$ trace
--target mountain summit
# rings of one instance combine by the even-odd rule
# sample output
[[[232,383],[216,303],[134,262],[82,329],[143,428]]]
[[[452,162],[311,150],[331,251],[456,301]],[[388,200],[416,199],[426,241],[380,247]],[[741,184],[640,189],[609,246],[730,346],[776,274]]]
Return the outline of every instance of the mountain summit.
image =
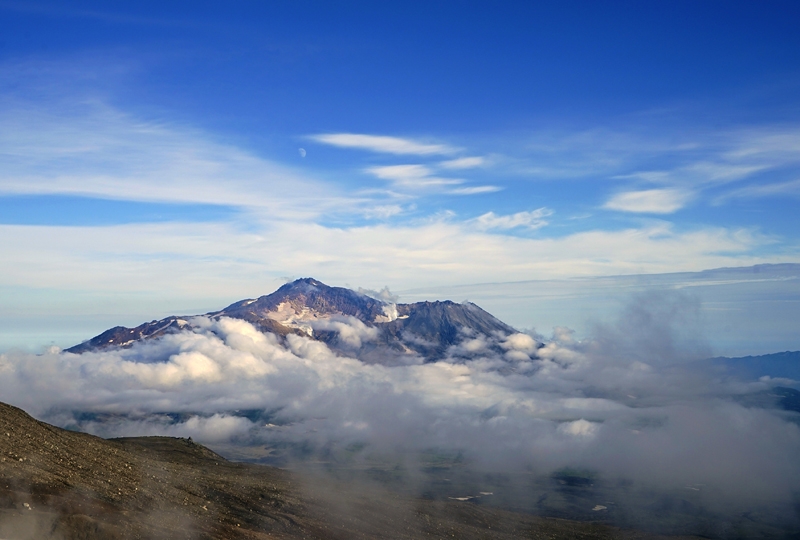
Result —
[[[474,342],[483,338],[501,339],[517,331],[474,304],[441,301],[400,304],[385,302],[346,288],[329,286],[312,278],[302,278],[286,284],[271,294],[234,303],[219,311],[201,315],[213,319],[225,317],[247,321],[260,330],[284,337],[292,333],[324,342],[337,351],[371,363],[391,364],[438,360],[446,356],[451,349],[469,341]],[[155,339],[170,333],[195,330],[194,316],[171,316],[164,319],[148,322],[134,328],[114,327],[87,341],[65,350],[75,354],[129,346],[139,341]]]

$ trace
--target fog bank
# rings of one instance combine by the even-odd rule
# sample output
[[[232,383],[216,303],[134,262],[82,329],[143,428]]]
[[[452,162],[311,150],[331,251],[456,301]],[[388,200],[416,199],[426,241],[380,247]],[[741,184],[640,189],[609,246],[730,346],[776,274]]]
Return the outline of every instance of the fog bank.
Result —
[[[40,356],[13,351],[0,355],[0,399],[56,425],[75,427],[104,436],[160,434],[189,437],[201,442],[239,446],[301,444],[312,451],[357,445],[377,454],[408,456],[432,449],[458,452],[478,469],[506,472],[523,471],[547,475],[566,467],[585,468],[605,478],[625,479],[661,489],[685,489],[696,485],[734,505],[757,500],[789,503],[800,488],[800,430],[796,413],[743,404],[742,396],[771,389],[775,381],[741,381],[702,367],[695,361],[711,354],[695,325],[697,306],[684,294],[639,295],[613,324],[596,324],[591,338],[577,341],[570,329],[558,328],[547,338],[533,332],[502,336],[476,336],[452,349],[443,361],[389,367],[364,363],[331,350],[326,344],[293,334],[283,338],[259,332],[246,321],[196,318],[197,332],[174,334],[119,350],[75,355],[54,350]],[[339,321],[336,327],[345,343],[355,346],[368,345],[369,334]]]

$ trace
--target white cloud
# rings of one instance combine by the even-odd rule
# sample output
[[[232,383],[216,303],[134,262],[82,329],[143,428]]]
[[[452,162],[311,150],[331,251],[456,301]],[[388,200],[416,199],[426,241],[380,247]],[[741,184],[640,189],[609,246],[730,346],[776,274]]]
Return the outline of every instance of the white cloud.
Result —
[[[487,161],[482,157],[476,156],[474,157],[466,157],[443,161],[438,164],[439,167],[447,169],[467,169],[483,166]]]
[[[190,436],[202,442],[260,445],[302,444],[308,452],[359,442],[380,453],[413,452],[433,447],[460,452],[475,466],[490,464],[494,470],[551,472],[565,466],[590,468],[609,480],[620,477],[670,490],[691,483],[705,483],[711,492],[789,500],[800,478],[800,431],[789,419],[771,411],[744,407],[734,401],[742,386],[706,377],[681,361],[685,352],[671,347],[683,316],[644,298],[615,323],[598,330],[597,337],[582,341],[550,342],[538,350],[528,336],[518,335],[502,342],[515,357],[494,349],[499,343],[494,336],[472,336],[450,352],[459,355],[434,363],[390,367],[366,364],[333,352],[326,344],[291,334],[285,339],[262,333],[243,320],[196,318],[197,331],[170,335],[125,349],[79,355],[48,353],[38,356],[16,352],[0,354],[0,390],[4,400],[60,425],[77,423],[85,430],[107,436],[153,434]],[[363,346],[370,329],[343,318],[334,327],[352,348]],[[69,411],[112,413],[110,421],[85,421]],[[270,415],[264,422],[251,421],[236,413],[244,409]],[[762,381],[753,385],[756,390],[770,388]],[[165,413],[183,413],[179,422]],[[641,396],[631,407],[631,396]],[[644,370],[642,359],[652,362]]]
[[[434,175],[432,169],[426,165],[416,164],[379,166],[366,169],[367,172],[381,179],[391,181],[396,189],[403,189],[415,191],[440,192],[458,195],[470,195],[498,191],[503,188],[495,186],[478,186],[443,189],[447,186],[459,185],[464,183],[463,179],[445,178]]]
[[[788,170],[796,172],[799,165],[800,131],[797,127],[762,126],[740,130],[697,133],[688,138],[683,134],[661,132],[660,136],[648,132],[590,130],[585,132],[560,134],[548,133],[535,134],[526,148],[528,153],[508,162],[507,167],[521,174],[536,178],[566,178],[583,179],[604,177],[614,180],[634,181],[638,184],[621,188],[625,191],[607,202],[606,208],[624,211],[650,213],[671,213],[686,205],[690,199],[708,196],[708,191],[723,185],[747,181],[753,188],[746,187],[715,198],[713,202],[720,204],[737,197],[768,195],[773,188],[758,189],[758,185],[765,185],[767,181],[761,179],[766,174],[785,175]],[[769,184],[792,192],[791,182],[782,182],[770,179]]]
[[[635,180],[639,180],[650,183],[665,184],[670,182],[673,178],[671,172],[667,171],[640,171],[628,174],[616,175],[611,178],[618,179],[627,180],[631,179]]]
[[[375,152],[402,155],[441,155],[451,154],[459,151],[459,149],[445,144],[433,144],[397,137],[347,133],[316,134],[308,138],[318,142],[339,147],[360,149]]]
[[[700,161],[677,167],[671,170],[653,171],[640,171],[628,174],[618,175],[613,178],[618,179],[630,179],[641,180],[652,184],[673,185],[692,185],[697,187],[731,183],[746,178],[769,168],[765,165],[734,164],[721,162],[707,161]]]
[[[727,183],[740,180],[751,176],[755,173],[768,169],[769,166],[761,164],[737,164],[713,162],[698,162],[690,165],[676,172],[676,175],[689,175],[703,182],[711,184],[718,184]]]
[[[0,107],[0,152],[5,156],[0,175],[0,194],[63,194],[138,201],[216,204],[258,208],[275,217],[308,219],[327,211],[354,208],[358,203],[330,184],[314,180],[293,169],[259,157],[235,147],[215,141],[204,133],[185,127],[141,120],[99,103],[89,102],[79,111],[56,111],[26,106]]]
[[[384,307],[384,314],[391,320],[395,320],[397,317],[396,306],[392,306],[397,303],[399,299],[399,297],[391,292],[388,286],[384,286],[381,290],[377,290],[367,289],[359,287],[358,290],[359,293],[382,301],[391,304]]]
[[[576,437],[594,437],[597,433],[599,429],[599,425],[584,419],[580,419],[572,422],[565,422],[559,425],[557,429],[559,433]]]
[[[654,136],[650,136],[640,133],[599,129],[593,129],[579,132],[534,132],[523,141],[524,145],[508,166],[518,173],[527,177],[540,178],[569,178],[576,179],[590,177],[594,178],[624,174],[637,167],[639,163],[654,155],[671,155],[680,150],[680,144]]]
[[[426,166],[418,164],[408,164],[404,165],[396,165],[372,167],[367,169],[367,172],[381,179],[390,180],[399,185],[406,186],[415,186],[420,187],[427,186],[461,184],[463,181],[459,179],[450,179],[434,177],[430,168]]]
[[[620,211],[638,213],[646,213],[667,214],[672,213],[684,207],[692,197],[691,193],[677,189],[652,189],[648,190],[623,192],[615,195],[605,203],[604,208]]]
[[[371,219],[387,219],[393,216],[400,214],[404,211],[403,207],[399,205],[377,205],[375,206],[366,208],[363,212],[364,217]]]
[[[345,228],[330,227],[308,222],[285,221],[265,222],[260,228],[243,230],[232,224],[214,223],[192,224],[170,223],[96,227],[0,226],[0,245],[13,256],[13,264],[0,265],[0,282],[9,287],[47,287],[54,291],[92,290],[128,303],[133,294],[167,294],[183,302],[200,302],[197,291],[203,291],[203,296],[235,300],[263,293],[267,277],[310,275],[329,283],[356,283],[376,289],[388,284],[398,289],[443,284],[494,282],[576,276],[693,271],[722,267],[797,260],[790,252],[781,257],[755,255],[757,249],[773,241],[745,229],[706,228],[679,232],[666,223],[615,231],[588,231],[556,238],[529,238],[483,233],[470,222],[460,223],[451,219],[395,227],[387,224]]]
[[[800,160],[798,153],[800,149],[800,130],[792,127],[782,128],[763,127],[740,130],[729,135],[731,142],[722,154],[723,158],[730,161],[747,161],[775,165],[779,164],[796,163]]]
[[[499,344],[503,349],[521,351],[530,355],[534,353],[538,347],[538,343],[529,334],[517,333],[508,336],[504,341]]]
[[[361,347],[364,342],[370,342],[374,341],[379,337],[379,333],[376,327],[369,327],[359,320],[353,317],[336,317],[329,319],[312,320],[308,322],[314,331],[324,330],[338,333],[338,343],[346,348],[357,349]]]
[[[484,186],[465,187],[448,190],[448,193],[458,195],[472,195],[486,193],[490,193],[500,191],[504,189],[503,187],[491,185],[482,185]]]
[[[410,178],[424,178],[431,174],[431,170],[426,166],[418,164],[410,164],[406,165],[398,165],[374,167],[368,168],[366,171],[382,179],[399,180],[404,180]]]
[[[553,214],[552,210],[543,207],[532,211],[519,212],[514,214],[499,216],[491,212],[486,213],[474,219],[474,223],[480,228],[486,230],[495,229],[508,230],[521,227],[533,230],[546,226],[548,223],[545,218]]]
[[[606,203],[605,208],[631,212],[670,213],[683,207],[691,199],[719,186],[747,181],[749,185],[731,190],[712,199],[714,204],[723,204],[732,199],[751,197],[765,197],[780,194],[794,194],[798,192],[796,181],[777,182],[771,179],[767,181],[758,178],[761,173],[791,170],[796,170],[799,164],[800,132],[797,128],[777,128],[767,127],[709,134],[700,142],[678,145],[663,158],[672,166],[658,170],[646,170],[612,176],[616,179],[630,179],[665,186],[661,189],[622,193],[614,197]]]
[[[718,197],[713,201],[718,204],[733,198],[747,198],[768,197],[788,195],[789,196],[800,196],[800,180],[794,180],[785,182],[761,184],[756,184],[747,186],[733,190]]]

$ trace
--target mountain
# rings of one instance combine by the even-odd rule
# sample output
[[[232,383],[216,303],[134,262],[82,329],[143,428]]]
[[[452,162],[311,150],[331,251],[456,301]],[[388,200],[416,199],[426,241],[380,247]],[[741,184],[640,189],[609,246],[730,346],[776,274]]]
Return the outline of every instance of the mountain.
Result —
[[[245,299],[203,316],[215,319],[226,317],[248,321],[262,331],[284,336],[295,334],[323,341],[339,352],[357,357],[368,362],[390,364],[417,361],[433,361],[446,356],[450,348],[467,340],[482,336],[501,338],[517,331],[472,303],[457,303],[450,301],[421,302],[409,304],[388,303],[346,288],[332,287],[311,278],[303,278],[284,285],[274,292],[256,299]],[[87,341],[65,350],[76,354],[119,347],[128,347],[139,341],[154,339],[169,333],[196,330],[191,316],[172,316],[148,322],[134,328],[114,327]],[[342,332],[343,324],[352,330],[345,337]]]
[[[705,361],[707,365],[743,379],[757,379],[763,377],[790,379],[800,382],[800,351],[787,351],[763,355],[729,358],[731,357],[717,357]]]
[[[324,539],[387,539],[446,538],[508,540],[515,538],[592,539],[626,538],[642,540],[664,538],[639,531],[623,530],[608,525],[539,517],[446,498],[442,500],[421,499],[377,489],[375,483],[339,482],[329,477],[309,476],[261,465],[231,462],[189,439],[165,437],[140,437],[105,440],[88,434],[69,431],[38,421],[16,407],[0,403],[0,537],[21,540],[80,540],[175,539],[197,540]]]

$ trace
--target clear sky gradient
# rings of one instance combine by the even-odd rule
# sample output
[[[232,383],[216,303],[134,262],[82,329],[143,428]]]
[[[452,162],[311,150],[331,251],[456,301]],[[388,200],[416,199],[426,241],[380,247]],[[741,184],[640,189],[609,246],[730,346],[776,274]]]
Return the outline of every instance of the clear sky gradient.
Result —
[[[700,271],[716,268],[800,262],[800,5],[796,2],[706,2],[74,2],[0,1],[0,340],[0,346],[40,347],[52,341],[64,347],[110,326],[177,312],[197,312],[273,291],[284,278],[311,276],[331,284],[410,291],[427,290],[442,297],[478,283],[537,282]],[[780,267],[787,292],[775,320],[799,316],[796,267]],[[549,325],[542,307],[502,309],[495,313],[524,327]],[[566,295],[550,326],[577,324],[583,305]],[[793,342],[783,334],[774,342],[789,348]],[[492,296],[470,287],[472,298]],[[781,296],[770,284],[770,301]],[[740,298],[751,302],[757,288]]]

